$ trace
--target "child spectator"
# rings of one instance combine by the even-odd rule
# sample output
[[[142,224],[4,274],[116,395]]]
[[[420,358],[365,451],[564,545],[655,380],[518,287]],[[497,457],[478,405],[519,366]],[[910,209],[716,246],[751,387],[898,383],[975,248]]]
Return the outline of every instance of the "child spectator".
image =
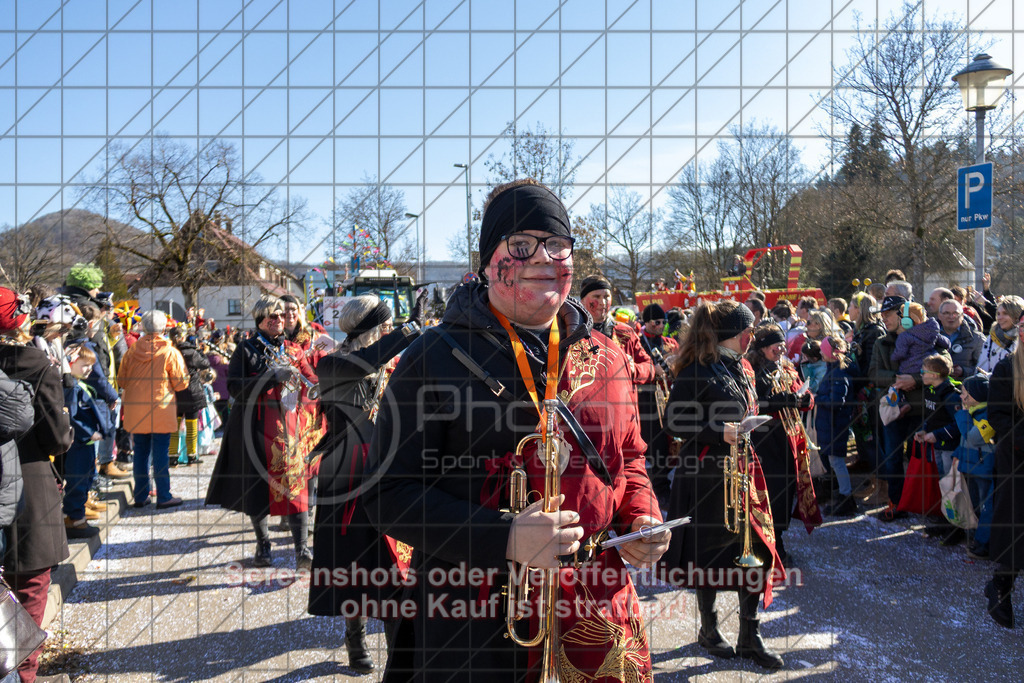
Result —
[[[82,344],[68,346],[65,351],[71,369],[64,390],[65,405],[74,431],[74,442],[62,459],[62,473],[66,482],[62,507],[67,536],[71,538],[87,538],[99,534],[99,529],[88,524],[87,519],[99,519],[99,511],[85,509],[89,493],[95,475],[96,459],[96,443],[105,437],[114,434],[107,411],[103,411],[97,406],[93,391],[83,380],[88,377],[96,361],[95,352]]]
[[[847,516],[857,514],[857,506],[852,494],[852,485],[846,465],[847,444],[853,416],[854,397],[852,391],[852,379],[847,370],[848,359],[845,354],[847,347],[845,340],[835,333],[826,337],[820,344],[821,357],[826,365],[826,371],[819,384],[815,396],[817,411],[815,423],[820,454],[828,459],[838,483],[839,497],[835,498],[824,514],[834,516]]]
[[[804,343],[800,351],[800,356],[801,360],[800,367],[803,378],[808,382],[808,388],[813,393],[817,393],[819,385],[827,370],[826,364],[823,359],[820,346],[820,342],[812,340]]]
[[[909,317],[914,325],[898,336],[895,343],[895,349],[891,357],[891,362],[898,365],[899,374],[915,375],[920,371],[924,359],[937,351],[950,349],[949,340],[942,336],[938,321],[927,317],[924,307],[916,303],[909,303],[900,313],[905,318]]]
[[[959,448],[954,453],[958,469],[965,476],[972,503],[978,519],[978,528],[969,531],[968,555],[977,559],[987,559],[989,555],[989,540],[993,514],[993,502],[994,430],[987,420],[989,388],[989,379],[985,374],[979,374],[966,379],[961,386],[960,394],[963,410],[957,412],[956,419],[961,436]]]
[[[922,381],[924,385],[924,419],[922,427],[914,436],[916,442],[934,445],[937,466],[941,477],[949,471],[952,463],[953,453],[960,441],[960,434],[955,417],[960,407],[961,402],[958,388],[949,377],[952,370],[952,364],[949,358],[943,355],[935,354],[926,358],[922,364]]]

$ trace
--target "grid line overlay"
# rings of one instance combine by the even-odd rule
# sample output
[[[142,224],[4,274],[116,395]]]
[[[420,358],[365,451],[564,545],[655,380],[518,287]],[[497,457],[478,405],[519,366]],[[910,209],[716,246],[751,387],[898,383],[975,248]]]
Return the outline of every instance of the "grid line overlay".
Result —
[[[848,25],[850,12],[874,5],[870,26],[878,46],[885,40],[886,3],[830,0],[826,18],[792,21],[805,4],[790,0],[756,3],[737,0],[710,21],[707,7],[694,2],[691,28],[661,28],[654,21],[669,4],[655,0],[607,0],[587,11],[601,15],[601,25],[578,29],[580,2],[567,0],[544,6],[513,0],[509,27],[491,27],[479,0],[419,0],[395,9],[385,3],[331,0],[329,21],[298,20],[307,4],[288,0],[223,2],[228,11],[206,15],[196,1],[194,28],[161,28],[157,19],[171,20],[156,0],[104,4],[103,28],[78,28],[64,20],[80,2],[65,0],[41,10],[15,0],[10,24],[0,25],[0,38],[10,38],[14,50],[0,59],[0,87],[11,99],[10,114],[0,118],[0,144],[11,150],[12,169],[0,178],[0,196],[10,208],[0,224],[22,225],[56,211],[90,207],[82,190],[112,173],[108,144],[122,141],[129,151],[153,151],[159,137],[188,141],[199,156],[214,139],[236,142],[243,169],[263,174],[256,187],[280,189],[287,207],[312,196],[312,226],[299,237],[286,230],[274,254],[289,263],[319,264],[336,253],[338,202],[368,174],[402,189],[416,220],[416,249],[433,261],[450,257],[443,243],[465,230],[463,178],[451,165],[464,162],[474,209],[479,209],[488,184],[484,162],[507,153],[504,125],[555,124],[556,137],[576,140],[584,150],[572,171],[579,177],[566,203],[572,214],[585,214],[589,205],[608,203],[610,190],[621,185],[642,192],[642,209],[665,208],[665,193],[690,165],[704,166],[735,124],[741,135],[758,121],[775,123],[788,142],[802,147],[811,172],[798,183],[806,187],[835,173],[840,161],[836,142],[845,134],[823,110],[844,92],[835,67],[824,81],[807,83],[799,73],[827,33],[828,65],[845,61],[836,51],[862,32]],[[973,28],[1004,7],[998,0],[946,4],[921,0],[904,8],[929,18],[930,7],[966,9],[963,34],[1010,38],[1001,53],[1014,62],[1016,3],[1009,3],[1008,29]],[[132,80],[121,40],[148,45],[148,84]],[[619,39],[632,46],[645,42],[649,62],[632,64],[637,81],[622,83],[623,51],[616,52]],[[45,65],[27,66],[41,41],[59,41],[57,77],[48,79]],[[991,136],[1012,139],[1024,113],[1011,98]],[[781,36],[785,54],[781,65],[762,59],[763,42]],[[89,110],[73,111],[102,89],[102,120]],[[720,103],[732,95],[739,105],[708,112],[700,102]],[[581,116],[580,101],[601,101],[597,115]],[[661,53],[665,39],[676,39],[681,59]],[[102,79],[97,78],[89,59],[102,46]],[[782,94],[783,105],[762,109],[766,95]],[[148,4],[147,29],[123,27],[136,21]],[[1023,86],[1024,68],[1011,80],[1011,93]],[[149,99],[137,107],[123,105],[140,92]],[[464,83],[445,76],[465,65]],[[637,12],[646,6],[647,25],[637,29]],[[26,14],[40,14],[36,26],[22,27]],[[196,530],[202,534],[220,526],[224,516]],[[226,100],[239,102],[238,110],[216,111]],[[808,94],[803,108],[793,101],[794,90]],[[652,257],[658,246],[652,221],[649,248]],[[186,59],[178,69],[170,39]],[[58,95],[57,120],[47,101]],[[153,629],[161,612],[153,602]],[[228,557],[233,549],[227,545],[216,557]],[[204,630],[197,607],[195,628]],[[772,27],[782,11],[783,28]],[[325,58],[319,40],[331,45]],[[273,58],[282,43],[284,60]],[[747,69],[763,74],[751,81]],[[372,18],[376,27],[358,26]]]

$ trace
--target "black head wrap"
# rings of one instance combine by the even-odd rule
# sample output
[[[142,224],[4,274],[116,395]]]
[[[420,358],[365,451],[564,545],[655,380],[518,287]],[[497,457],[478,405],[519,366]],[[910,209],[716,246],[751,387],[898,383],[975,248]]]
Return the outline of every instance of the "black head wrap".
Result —
[[[611,291],[612,287],[608,281],[598,276],[589,276],[583,280],[581,284],[580,297],[581,299],[591,292],[601,290],[607,290]]]
[[[654,320],[666,320],[666,315],[663,308],[659,304],[653,303],[645,307],[642,312],[641,316],[644,323]]]
[[[720,342],[734,337],[740,334],[745,330],[753,325],[754,321],[754,317],[751,311],[745,305],[739,305],[730,312],[722,316],[719,322],[719,326],[716,332],[717,340]]]
[[[348,337],[354,339],[366,332],[386,322],[392,318],[392,313],[390,308],[383,301],[379,301],[376,307],[369,312],[353,329],[348,332]]]
[[[779,328],[771,326],[762,338],[753,340],[752,347],[754,350],[758,350],[766,348],[775,344],[785,342],[785,336]]]
[[[549,189],[541,185],[520,185],[505,190],[492,199],[485,210],[481,224],[479,243],[480,265],[480,276],[485,279],[484,270],[494,252],[506,236],[527,230],[541,231],[556,235],[571,236],[570,221],[566,210],[560,199]]]

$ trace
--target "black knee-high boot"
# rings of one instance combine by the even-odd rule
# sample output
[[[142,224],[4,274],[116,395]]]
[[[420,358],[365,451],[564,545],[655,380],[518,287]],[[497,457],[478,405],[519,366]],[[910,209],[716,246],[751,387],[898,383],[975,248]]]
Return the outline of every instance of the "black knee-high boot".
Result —
[[[761,666],[773,670],[781,669],[784,664],[783,659],[775,652],[769,649],[763,641],[759,632],[759,620],[757,612],[758,603],[761,598],[761,593],[753,593],[741,588],[739,592],[740,618],[740,628],[737,642],[736,651],[739,656],[750,659]]]
[[[999,625],[1010,629],[1014,628],[1014,618],[1011,597],[1015,580],[1016,572],[1001,568],[994,573],[993,577],[985,586],[984,593],[988,601],[988,611],[993,620]]]
[[[345,644],[348,655],[350,668],[360,672],[374,671],[374,664],[366,645],[365,639],[367,618],[363,617],[346,618]]]
[[[736,651],[726,640],[718,629],[718,616],[715,608],[716,590],[712,588],[697,588],[696,594],[698,609],[700,615],[701,625],[697,643],[704,648],[713,656],[724,658],[731,658],[736,655]]]

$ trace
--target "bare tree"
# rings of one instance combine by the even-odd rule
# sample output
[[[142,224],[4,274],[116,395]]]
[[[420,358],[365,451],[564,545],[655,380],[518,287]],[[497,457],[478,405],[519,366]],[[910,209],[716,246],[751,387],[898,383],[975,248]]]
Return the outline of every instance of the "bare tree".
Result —
[[[0,230],[0,238],[4,246],[0,259],[0,268],[3,272],[3,278],[14,291],[25,292],[31,285],[39,283],[55,284],[63,281],[65,266],[58,254],[54,254],[50,230],[37,223],[29,223],[16,228],[7,226]]]
[[[661,220],[661,209],[652,211],[639,193],[622,186],[613,186],[609,188],[607,204],[592,204],[587,220],[597,230],[604,245],[604,265],[606,273],[617,285],[633,294],[643,288],[645,279],[651,276],[655,239]]]
[[[880,213],[867,206],[868,217],[882,233],[890,233],[889,244],[906,243],[907,264],[915,284],[922,288],[929,246],[938,247],[937,254],[948,254],[950,246],[964,243],[954,230],[955,168],[966,160],[957,142],[964,122],[959,96],[949,79],[963,66],[969,48],[982,49],[961,30],[961,20],[924,17],[921,3],[906,4],[876,31],[869,26],[859,30],[852,48],[847,52],[847,64],[836,70],[836,89],[821,105],[845,133],[854,123],[867,130],[875,123],[883,146],[895,165],[884,181],[899,198],[891,212]]]
[[[696,270],[702,286],[713,286],[724,273],[726,255],[737,250],[736,237],[731,224],[735,194],[732,188],[733,176],[728,159],[721,155],[704,170],[699,163],[686,166],[677,183],[668,189],[668,203],[669,215],[664,225],[665,243],[694,252]]]
[[[509,145],[509,151],[500,157],[490,154],[484,164],[488,172],[488,191],[502,183],[522,178],[532,178],[548,187],[564,200],[571,196],[579,160],[574,153],[575,138],[565,136],[562,131],[549,131],[539,122],[532,128],[522,127],[515,121],[510,121],[502,133]]]
[[[405,215],[407,209],[403,192],[388,184],[380,183],[375,176],[364,176],[362,185],[352,188],[345,197],[338,200],[334,214],[334,229],[347,238],[357,226],[369,234],[368,243],[379,250],[378,257],[396,264],[415,260],[415,248],[407,238],[412,225]],[[354,243],[359,243],[358,237],[353,237]]]
[[[274,187],[264,186],[257,174],[244,173],[235,146],[217,139],[200,142],[198,149],[165,137],[153,137],[145,150],[135,150],[122,145],[113,146],[110,152],[109,171],[90,185],[85,191],[88,201],[106,216],[119,215],[124,223],[142,230],[142,237],[111,228],[107,233],[115,248],[137,257],[149,265],[147,279],[173,282],[182,291],[187,307],[195,305],[199,289],[217,278],[216,270],[205,267],[210,260],[219,261],[222,268],[247,257],[248,249],[240,249],[235,239],[254,249],[280,238],[288,228],[302,228],[306,205],[302,200],[281,201]]]

